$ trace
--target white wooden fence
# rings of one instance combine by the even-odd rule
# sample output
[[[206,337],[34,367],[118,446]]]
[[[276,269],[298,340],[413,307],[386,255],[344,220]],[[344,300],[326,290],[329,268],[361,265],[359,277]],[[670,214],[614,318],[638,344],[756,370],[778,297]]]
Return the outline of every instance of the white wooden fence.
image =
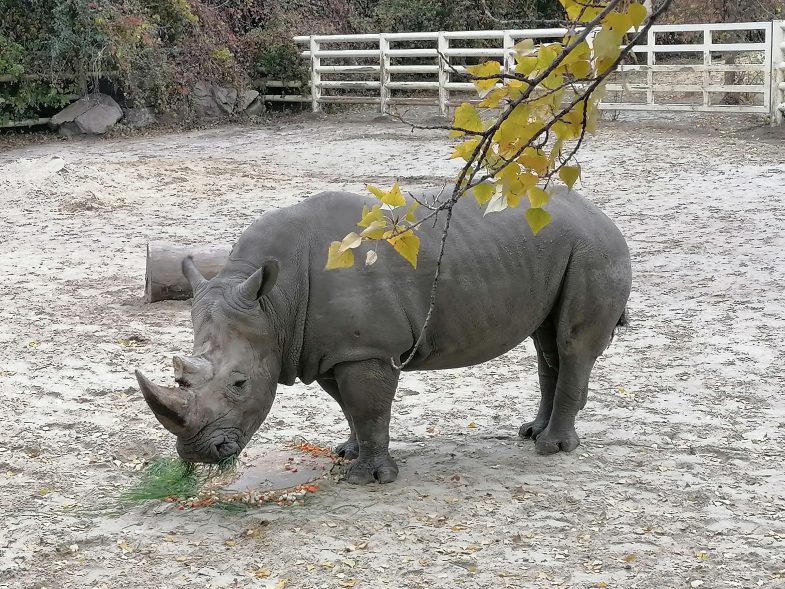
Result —
[[[785,21],[758,23],[675,25],[657,25],[650,30],[646,43],[634,47],[632,62],[621,66],[608,85],[608,94],[600,108],[611,110],[688,111],[770,114],[773,124],[782,123],[785,107]],[[303,47],[302,56],[310,62],[310,96],[266,93],[267,101],[310,102],[314,111],[320,111],[323,104],[338,103],[378,104],[381,113],[390,113],[394,107],[417,105],[438,106],[441,114],[447,115],[450,108],[472,99],[473,85],[460,76],[464,65],[491,58],[502,61],[508,70],[514,69],[513,46],[526,37],[542,42],[562,39],[566,29],[532,29],[527,30],[510,30],[307,36],[294,38]]]

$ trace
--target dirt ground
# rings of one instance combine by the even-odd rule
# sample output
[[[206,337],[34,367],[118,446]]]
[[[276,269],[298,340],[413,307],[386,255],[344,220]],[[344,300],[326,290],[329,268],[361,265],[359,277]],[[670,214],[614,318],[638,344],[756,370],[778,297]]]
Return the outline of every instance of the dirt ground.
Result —
[[[575,453],[538,457],[531,442],[516,439],[518,426],[533,416],[538,401],[536,363],[530,342],[494,361],[465,370],[404,374],[394,408],[391,449],[402,470],[397,483],[360,488],[329,482],[302,507],[266,507],[242,513],[212,509],[182,510],[162,502],[122,507],[117,495],[138,480],[144,460],[174,453],[173,438],[157,424],[138,393],[132,371],[139,367],[158,382],[171,382],[170,357],[191,349],[189,302],[142,303],[146,243],[154,238],[184,243],[231,243],[262,210],[288,205],[325,188],[361,191],[365,182],[390,184],[396,176],[405,187],[441,184],[455,170],[442,132],[411,132],[402,125],[358,115],[284,119],[259,127],[229,127],[167,135],[7,146],[0,151],[0,242],[0,588],[170,588],[267,587],[722,588],[785,588],[785,371],[785,139],[774,132],[746,129],[750,121],[683,116],[610,122],[583,150],[584,190],[621,226],[633,251],[634,287],[629,307],[632,324],[614,343],[595,368],[588,405],[577,421],[583,444]],[[297,436],[327,446],[344,440],[346,431],[339,409],[317,386],[279,387],[279,398],[251,446],[279,449]]]

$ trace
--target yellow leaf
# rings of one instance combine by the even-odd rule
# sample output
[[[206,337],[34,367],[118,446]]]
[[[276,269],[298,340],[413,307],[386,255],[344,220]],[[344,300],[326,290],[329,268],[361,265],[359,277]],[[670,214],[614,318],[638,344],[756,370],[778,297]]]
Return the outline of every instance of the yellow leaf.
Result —
[[[353,249],[360,246],[362,242],[362,237],[355,232],[351,232],[343,239],[337,253],[342,254],[348,250]]]
[[[622,559],[627,563],[631,563],[637,559],[637,556],[634,554],[628,554]]]
[[[580,60],[573,63],[569,64],[568,70],[571,75],[576,79],[580,79],[588,77],[591,73],[591,63],[586,60]]]
[[[417,219],[415,213],[419,206],[419,202],[415,201],[412,203],[407,211],[405,218],[408,221],[412,223],[416,223]]]
[[[505,98],[507,98],[510,92],[510,87],[505,86],[491,90],[479,104],[479,108],[497,108],[500,102]]]
[[[528,38],[520,41],[512,47],[513,51],[519,55],[526,56],[534,51],[534,39]]]
[[[405,259],[416,269],[417,265],[417,261],[420,244],[420,239],[410,230],[388,238],[387,240],[390,245]]]
[[[489,182],[484,182],[472,188],[473,194],[475,198],[480,205],[486,204],[493,196],[496,192],[496,185]]]
[[[369,185],[367,187],[369,191],[385,204],[395,207],[406,205],[406,201],[401,192],[398,182],[396,181],[390,191],[386,192],[376,187]]]
[[[631,22],[633,26],[636,30],[643,24],[647,17],[648,13],[646,7],[640,4],[635,3],[630,5],[628,12]]]
[[[625,34],[632,26],[632,21],[628,13],[611,12],[603,19],[603,25],[607,25],[617,33]]]
[[[514,192],[516,193],[511,192],[511,193],[505,195],[506,202],[509,208],[517,208],[520,204],[523,197],[523,193]]]
[[[450,156],[450,159],[459,158],[469,161],[480,142],[480,138],[473,138],[458,145]]]
[[[382,238],[386,230],[387,226],[386,222],[382,221],[373,221],[369,226],[362,231],[361,236],[373,240],[378,240]]]
[[[354,263],[354,256],[352,251],[348,250],[340,253],[341,242],[337,241],[333,241],[328,250],[328,257],[325,269],[328,270],[353,267]]]
[[[358,581],[355,579],[348,579],[343,581],[339,581],[338,586],[344,588],[350,588],[354,587],[357,583]]]
[[[559,53],[561,48],[561,44],[553,43],[554,44],[540,46],[537,58],[537,69],[542,71],[548,68],[553,62]]]
[[[469,131],[478,133],[483,131],[483,124],[479,114],[475,108],[470,103],[463,103],[456,109],[453,122],[453,126],[462,130],[454,130],[449,133],[450,137],[460,137],[466,134],[464,131]]]
[[[361,221],[357,225],[360,227],[368,227],[372,223],[377,221],[380,222],[384,222],[385,220],[384,215],[381,209],[381,205],[374,205],[372,209],[368,211],[367,207],[364,207]]]
[[[467,428],[471,428],[473,429],[478,427],[476,423],[474,422],[470,422],[467,426]]]
[[[525,212],[526,219],[535,236],[552,221],[552,217],[548,212],[541,208],[530,208]]]
[[[578,22],[589,22],[598,16],[602,11],[602,7],[598,8],[587,6],[588,3],[574,0],[561,0],[562,5],[564,6],[569,19]]]
[[[540,150],[533,148],[527,148],[517,160],[522,165],[539,175],[543,175],[549,170],[549,161],[547,156]]]
[[[559,178],[563,181],[571,190],[575,184],[580,177],[581,173],[581,169],[579,165],[573,166],[562,166],[559,172]]]
[[[524,76],[528,76],[537,68],[538,58],[536,57],[524,57],[516,56],[516,67],[515,72]]]
[[[288,583],[289,579],[280,579],[274,586],[275,589],[284,589]]]
[[[527,194],[532,207],[535,208],[540,208],[549,202],[550,198],[550,194],[546,191],[538,186],[533,186],[535,187],[530,188]]]
[[[552,167],[557,158],[561,155],[562,150],[563,146],[563,140],[560,138],[554,142],[548,157],[549,161],[549,168]]]
[[[466,71],[473,76],[484,78],[500,74],[501,66],[500,62],[491,60],[475,66],[466,66]],[[493,89],[500,80],[498,77],[489,79],[473,80],[473,83],[481,96],[485,96],[489,91]]]
[[[371,250],[367,252],[365,265],[367,266],[371,266],[372,265],[377,261],[378,257],[377,253],[373,250]]]
[[[267,578],[272,574],[270,570],[262,568],[254,569],[247,572],[251,575],[257,578]]]
[[[618,57],[621,51],[621,45],[623,34],[609,28],[603,27],[597,34],[594,39],[593,46],[595,58],[599,60],[610,58],[614,60]]]
[[[388,194],[388,200],[382,199],[384,203],[396,207],[399,206],[403,206],[407,203],[401,192],[400,187],[396,180],[391,190]]]

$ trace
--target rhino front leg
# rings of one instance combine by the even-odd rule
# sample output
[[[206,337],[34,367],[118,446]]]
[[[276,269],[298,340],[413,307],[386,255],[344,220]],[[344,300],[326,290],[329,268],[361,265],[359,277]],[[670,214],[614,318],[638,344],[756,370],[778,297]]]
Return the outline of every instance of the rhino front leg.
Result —
[[[350,460],[358,457],[359,453],[359,446],[353,421],[342,400],[337,383],[334,379],[317,379],[318,383],[324,391],[328,393],[339,405],[348,423],[350,430],[350,434],[347,441],[339,445],[334,449],[335,453],[342,457]]]
[[[359,454],[350,467],[346,477],[349,482],[355,484],[366,484],[374,482],[387,483],[394,481],[398,473],[397,465],[389,454],[389,426],[392,406],[399,375],[389,361],[372,360],[339,364],[333,370],[343,404],[353,423],[359,448]]]

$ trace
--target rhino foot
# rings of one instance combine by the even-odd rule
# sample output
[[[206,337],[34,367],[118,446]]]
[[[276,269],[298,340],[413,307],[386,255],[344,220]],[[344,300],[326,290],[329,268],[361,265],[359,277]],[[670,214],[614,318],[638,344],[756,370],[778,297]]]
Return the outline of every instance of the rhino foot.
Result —
[[[542,420],[534,419],[536,420],[524,424],[520,427],[518,433],[519,437],[527,439],[534,439],[536,440],[540,433],[546,429],[548,424],[548,420]]]
[[[359,444],[356,438],[352,437],[345,442],[337,446],[334,450],[335,454],[336,454],[343,458],[350,460],[356,459],[359,455]]]
[[[556,453],[560,451],[569,452],[575,450],[580,444],[580,440],[574,428],[560,432],[556,431],[552,431],[547,426],[542,432],[537,435],[535,443],[535,449],[538,454],[546,455]]]
[[[356,459],[349,468],[346,475],[346,480],[352,484],[369,484],[377,481],[382,484],[392,482],[397,478],[398,472],[398,468],[395,462],[388,453],[376,457],[370,460]]]

